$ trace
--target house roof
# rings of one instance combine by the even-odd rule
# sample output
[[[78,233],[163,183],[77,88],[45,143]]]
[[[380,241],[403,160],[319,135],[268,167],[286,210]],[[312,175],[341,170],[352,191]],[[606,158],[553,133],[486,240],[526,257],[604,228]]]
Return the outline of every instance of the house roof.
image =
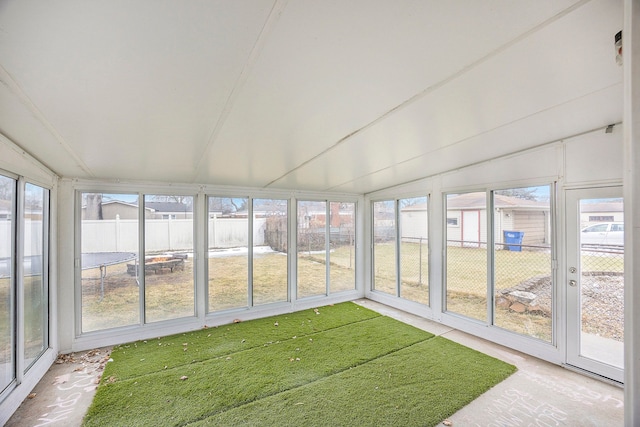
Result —
[[[494,208],[520,210],[549,210],[549,203],[529,200],[496,194],[494,196]],[[447,208],[452,209],[486,209],[486,193],[481,193],[466,193],[449,197],[447,199]]]
[[[591,203],[581,203],[580,207],[580,211],[584,213],[610,212],[623,212],[623,202],[622,201],[618,202],[613,202]]]
[[[191,207],[190,207],[183,203],[173,202],[145,202],[145,207],[151,209],[156,212],[171,213],[183,213],[192,211]]]

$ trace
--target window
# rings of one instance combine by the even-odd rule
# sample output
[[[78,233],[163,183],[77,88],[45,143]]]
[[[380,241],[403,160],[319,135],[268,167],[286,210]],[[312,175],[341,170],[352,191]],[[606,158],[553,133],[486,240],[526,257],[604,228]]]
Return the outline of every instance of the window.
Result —
[[[428,247],[428,210],[427,197],[417,197],[397,200],[400,213],[399,217],[400,245],[399,253],[400,269],[400,297],[427,305],[429,304],[428,268],[429,264]]]
[[[195,287],[193,261],[194,246],[193,219],[193,197],[182,195],[144,195],[145,204],[158,202],[172,205],[172,209],[183,213],[180,219],[176,219],[176,214],[164,215],[160,218],[155,218],[153,214],[145,215],[144,224],[144,244],[145,252],[144,263],[145,319],[146,323],[191,316],[195,315]]]
[[[24,214],[22,219],[24,230],[24,245],[22,273],[23,279],[24,305],[24,350],[25,372],[40,357],[49,346],[48,339],[48,320],[49,316],[48,299],[48,214],[49,191],[32,183],[26,183],[24,191]]]
[[[16,327],[15,316],[16,290],[15,273],[13,269],[15,257],[15,224],[10,219],[15,216],[14,212],[16,207],[16,180],[0,175],[0,211],[6,219],[0,220],[0,393],[11,384],[16,377]]]
[[[253,199],[252,209],[253,213],[253,232],[252,265],[253,269],[251,294],[253,306],[277,302],[289,301],[288,288],[288,201],[280,199]]]
[[[396,228],[396,221],[395,200],[386,200],[384,201],[377,201],[372,203],[373,225],[373,288],[374,290],[397,296],[397,288],[396,237],[397,233]]]
[[[81,326],[82,333],[190,316],[195,315],[195,287],[193,263],[194,234],[193,227],[193,196],[175,195],[148,195],[86,192],[80,194],[81,226],[80,260],[81,270],[80,292],[82,301]],[[185,213],[178,219],[168,219],[147,205],[157,203],[169,205]],[[139,229],[144,226],[144,257],[138,256],[140,250]],[[144,201],[140,207],[139,200]]]
[[[452,217],[448,217],[447,220],[447,225],[450,226],[457,227],[458,225],[458,218]]]
[[[487,250],[486,243],[487,229],[486,215],[487,200],[485,191],[459,194],[450,194],[446,195],[445,205],[447,218],[460,217],[460,228],[447,227],[446,232],[446,311],[456,313],[478,320],[487,321]]]
[[[327,261],[327,201],[298,201],[298,221],[297,244],[298,253],[297,262],[297,297],[302,298],[310,296],[328,294],[328,283],[327,276],[329,265]]]
[[[8,388],[18,377],[19,372],[27,372],[49,347],[49,190],[29,182],[0,175],[0,211],[6,215],[0,223],[0,393]],[[18,296],[22,296],[22,304],[18,305]],[[17,244],[19,239],[23,242],[22,248]],[[19,207],[18,200],[24,200]],[[18,334],[21,328],[24,334]]]
[[[352,202],[334,202],[329,203],[330,216],[329,229],[329,264],[330,268],[329,277],[329,287],[330,293],[352,290],[355,290],[355,225],[356,205]]]
[[[373,213],[373,242],[374,289],[394,296],[429,305],[428,269],[428,209],[427,196],[381,201],[372,203]]]
[[[552,274],[551,221],[550,186],[540,186],[495,191],[492,193],[494,210],[493,226],[494,230],[494,246],[493,250],[494,264],[493,280],[494,292],[494,325],[508,330],[550,342],[552,338],[553,303]]]
[[[333,292],[351,290],[355,288],[355,237],[354,233],[355,217],[355,204],[347,202],[313,201],[299,201],[297,211],[298,220],[297,225],[297,247],[298,251],[297,266],[297,297],[302,298],[317,295],[326,295]]]
[[[81,332],[85,333],[105,329],[139,324],[141,320],[140,307],[141,263],[138,256],[139,246],[138,194],[88,193],[81,193],[80,197],[81,207],[81,240],[80,255],[81,277],[80,290],[82,303],[81,316]]]
[[[249,244],[249,218],[248,213],[249,199],[245,197],[216,197],[210,196],[208,200],[208,306],[210,312],[244,307],[248,306]]]

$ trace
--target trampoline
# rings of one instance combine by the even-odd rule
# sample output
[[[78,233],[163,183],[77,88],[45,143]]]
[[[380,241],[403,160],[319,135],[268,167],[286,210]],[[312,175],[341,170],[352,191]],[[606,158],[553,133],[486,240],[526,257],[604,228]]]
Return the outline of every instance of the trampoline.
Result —
[[[42,275],[42,256],[27,256],[23,258],[23,274],[25,277],[32,276]],[[0,278],[5,278],[10,277],[12,272],[15,274],[12,267],[13,259],[8,257],[6,258],[0,258]]]
[[[93,253],[81,253],[81,269],[86,270],[98,268],[100,269],[100,300],[104,299],[104,280],[107,275],[107,268],[108,266],[120,264],[132,260],[137,260],[137,254],[129,252],[97,252]]]

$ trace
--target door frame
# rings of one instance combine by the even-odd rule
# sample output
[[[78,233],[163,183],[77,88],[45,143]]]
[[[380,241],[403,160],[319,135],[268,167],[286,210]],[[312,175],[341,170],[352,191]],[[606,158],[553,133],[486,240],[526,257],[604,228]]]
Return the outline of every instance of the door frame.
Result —
[[[581,354],[581,310],[580,303],[581,293],[580,280],[581,276],[580,265],[581,254],[579,245],[580,215],[579,200],[584,199],[611,198],[623,198],[623,186],[604,186],[602,187],[565,189],[565,260],[566,264],[562,284],[566,300],[564,314],[562,318],[563,325],[566,332],[565,346],[566,350],[565,363],[576,368],[623,383],[625,370]],[[571,280],[577,282],[575,286],[570,285]]]

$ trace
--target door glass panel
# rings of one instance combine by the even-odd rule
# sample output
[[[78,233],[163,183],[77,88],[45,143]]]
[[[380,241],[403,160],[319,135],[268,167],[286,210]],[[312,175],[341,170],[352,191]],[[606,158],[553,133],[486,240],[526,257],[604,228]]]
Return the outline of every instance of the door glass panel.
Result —
[[[298,252],[297,269],[297,297],[302,298],[317,295],[325,295],[327,291],[327,252],[326,248],[327,220],[327,203],[323,201],[299,201],[297,212],[297,248]]]
[[[427,305],[429,304],[428,267],[428,237],[427,214],[427,197],[422,197],[399,199],[400,219],[400,297]]]
[[[16,181],[0,175],[0,393],[15,379],[15,300],[15,281],[13,269],[14,261],[14,235],[15,199]]]
[[[288,242],[287,238],[288,200],[266,199],[253,199],[253,268],[252,289],[253,305],[259,305],[276,302],[288,301]]]
[[[346,291],[355,289],[355,203],[347,202],[330,202],[330,251],[329,255],[330,261],[330,292],[335,293],[335,292]]]
[[[138,257],[139,240],[138,233],[138,194],[81,193],[81,261],[82,333],[117,327],[138,324],[140,319],[138,271],[140,267]]]
[[[580,355],[621,369],[624,367],[623,359],[624,311],[624,237],[623,202],[621,198],[609,198],[605,199],[580,199],[580,231],[579,235],[580,245],[579,291],[580,327]]]
[[[25,368],[29,368],[48,346],[48,310],[45,255],[45,223],[47,219],[46,190],[33,184],[27,183],[25,187],[24,218],[24,263],[23,267],[24,285],[24,350]]]
[[[373,286],[374,290],[386,293],[393,295],[397,295],[396,239],[396,227],[395,200],[373,202],[373,282]]]
[[[145,195],[145,226],[144,230],[145,242],[144,270],[145,274],[145,323],[191,316],[195,314],[193,252],[194,245],[193,232],[193,196]]]
[[[494,227],[494,289],[495,293],[494,324],[508,330],[550,342],[552,338],[553,305],[552,300],[553,291],[551,261],[551,220],[550,185],[493,191]]]
[[[486,210],[487,203],[485,191],[460,194],[447,194],[446,199],[446,216],[447,220],[446,235],[446,310],[472,318],[485,321],[487,317],[487,254],[486,241],[487,229]]]
[[[209,311],[218,311],[248,306],[248,238],[249,234],[248,199],[240,197],[208,197],[208,291]]]

